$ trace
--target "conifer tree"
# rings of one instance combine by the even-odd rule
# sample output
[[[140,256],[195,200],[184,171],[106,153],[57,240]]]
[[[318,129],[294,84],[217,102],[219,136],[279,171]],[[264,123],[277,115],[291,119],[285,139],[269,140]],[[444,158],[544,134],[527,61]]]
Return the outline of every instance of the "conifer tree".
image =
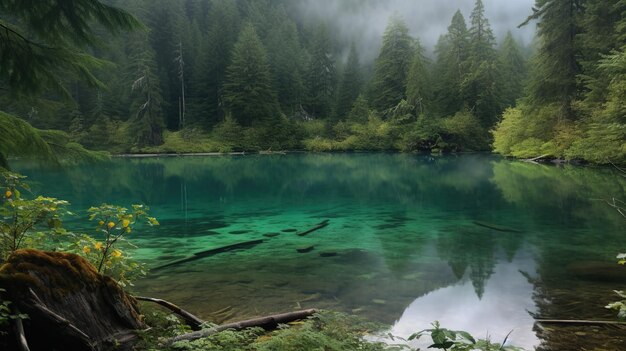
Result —
[[[360,93],[362,85],[361,70],[358,54],[354,43],[352,43],[350,49],[350,50],[340,83],[337,96],[337,104],[334,113],[337,119],[345,120],[353,105]]]
[[[415,112],[416,116],[426,113],[429,109],[432,101],[430,79],[427,64],[428,66],[428,61],[424,53],[424,49],[418,40],[416,40],[415,47],[415,51],[408,75],[407,90],[407,102],[416,108]]]
[[[329,117],[331,112],[335,94],[337,77],[336,76],[336,65],[332,50],[332,41],[325,24],[320,24],[315,30],[313,35],[308,66],[307,79],[308,96],[307,107],[308,112],[317,117]]]
[[[381,111],[391,108],[397,105],[401,100],[406,99],[407,78],[414,50],[413,41],[409,34],[409,29],[403,20],[400,17],[392,16],[383,36],[383,43],[378,58],[376,59],[374,75],[372,79],[372,103],[373,107]]]
[[[247,24],[243,28],[233,49],[231,62],[227,69],[227,74],[223,89],[223,99],[226,107],[241,126],[250,126],[257,122],[262,122],[277,117],[279,111],[274,91],[272,91],[270,70],[265,49],[252,24]]]
[[[464,101],[461,95],[461,84],[467,72],[467,62],[470,51],[469,42],[469,34],[464,17],[459,9],[454,15],[450,25],[447,34],[441,37],[435,49],[437,56],[437,60],[434,71],[437,79],[434,83],[434,99],[436,111],[439,116],[449,116],[454,114],[463,108]]]
[[[501,95],[502,101],[505,107],[510,107],[515,106],[515,101],[523,96],[523,86],[527,73],[526,61],[521,52],[519,46],[509,31],[502,44],[499,54],[499,61],[501,76]]]
[[[536,107],[547,104],[556,104],[561,112],[558,118],[575,119],[572,103],[576,98],[578,91],[577,77],[581,70],[577,57],[579,53],[576,43],[576,37],[580,30],[577,19],[582,9],[578,0],[536,0],[534,13],[524,24],[534,19],[538,20],[537,26],[538,30],[537,34],[540,40],[540,47],[532,63],[533,70],[529,84],[531,106]]]

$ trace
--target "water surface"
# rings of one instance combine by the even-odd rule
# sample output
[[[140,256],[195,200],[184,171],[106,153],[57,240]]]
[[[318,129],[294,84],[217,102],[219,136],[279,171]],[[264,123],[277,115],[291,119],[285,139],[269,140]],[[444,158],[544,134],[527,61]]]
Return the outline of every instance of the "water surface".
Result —
[[[615,254],[626,247],[626,221],[601,199],[625,198],[626,179],[611,169],[535,165],[483,155],[437,157],[395,154],[297,154],[293,155],[119,159],[103,164],[48,170],[20,163],[16,168],[34,180],[36,192],[68,200],[82,217],[69,220],[68,227],[90,228],[80,210],[105,202],[128,206],[133,203],[147,204],[162,226],[133,232],[132,241],[140,248],[133,254],[152,267],[213,248],[262,238],[264,242],[246,250],[224,253],[155,272],[137,284],[136,290],[143,294],[168,299],[207,319],[218,323],[253,316],[313,307],[341,310],[392,325],[392,333],[405,337],[437,320],[452,329],[464,329],[482,337],[488,332],[496,342],[512,330],[511,342],[530,348],[540,342],[532,329],[534,318],[612,318],[612,313],[602,307],[613,298],[610,291],[626,286],[625,276],[614,263]],[[304,237],[296,234],[327,220],[329,225]],[[297,251],[308,246],[315,246],[307,253]]]

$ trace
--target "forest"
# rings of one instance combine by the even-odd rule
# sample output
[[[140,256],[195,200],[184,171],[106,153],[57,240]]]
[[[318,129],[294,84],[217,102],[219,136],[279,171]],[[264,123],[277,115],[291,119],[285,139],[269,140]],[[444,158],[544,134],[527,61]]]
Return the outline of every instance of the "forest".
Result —
[[[537,26],[535,41],[521,46],[511,33],[494,33],[480,0],[469,15],[456,11],[433,49],[420,44],[420,33],[409,33],[408,18],[393,14],[381,39],[378,55],[372,60],[364,59],[352,39],[337,36],[338,24],[319,18],[308,18],[295,11],[297,1],[200,0],[106,1],[133,14],[142,23],[109,33],[102,23],[86,32],[47,34],[44,22],[34,31],[24,27],[23,17],[32,23],[42,20],[10,0],[1,10],[12,15],[6,24],[15,34],[3,34],[0,77],[2,109],[0,135],[7,140],[18,138],[6,128],[16,117],[39,130],[44,142],[76,156],[78,146],[115,153],[174,153],[282,150],[444,152],[489,151],[520,158],[540,157],[600,163],[624,163],[626,155],[625,132],[626,44],[625,1],[542,0],[520,17],[519,26]],[[82,50],[71,57],[51,57],[37,48],[59,45]],[[371,2],[345,0],[340,5],[348,11],[368,6]],[[35,71],[29,79],[23,79],[23,63],[42,71],[56,64],[50,72]],[[4,158],[27,150],[0,146]],[[17,48],[38,52],[25,62]]]

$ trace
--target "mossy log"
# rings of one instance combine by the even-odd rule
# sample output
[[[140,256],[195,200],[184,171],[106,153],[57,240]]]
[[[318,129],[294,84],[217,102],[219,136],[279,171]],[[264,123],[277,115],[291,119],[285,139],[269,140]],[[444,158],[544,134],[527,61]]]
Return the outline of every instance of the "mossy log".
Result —
[[[305,236],[311,233],[324,228],[329,225],[330,220],[324,220],[313,227],[309,229],[299,233],[296,234],[299,236]]]
[[[25,338],[31,350],[55,350],[96,351],[113,349],[122,350],[131,348],[135,330],[146,328],[140,316],[136,299],[125,293],[113,279],[99,274],[91,264],[81,257],[73,254],[32,250],[19,250],[11,255],[0,267],[0,287],[6,290],[4,298],[22,313],[28,314],[28,318],[22,321]],[[9,339],[16,340],[16,335],[7,335]],[[14,342],[8,345],[18,345]]]
[[[305,319],[318,312],[316,309],[309,309],[299,311],[267,316],[238,322],[230,323],[210,328],[185,334],[172,338],[168,342],[169,345],[179,341],[192,341],[215,334],[228,329],[237,330],[241,330],[249,328],[259,327],[268,330],[272,330],[278,327],[279,324],[284,324],[299,320]]]

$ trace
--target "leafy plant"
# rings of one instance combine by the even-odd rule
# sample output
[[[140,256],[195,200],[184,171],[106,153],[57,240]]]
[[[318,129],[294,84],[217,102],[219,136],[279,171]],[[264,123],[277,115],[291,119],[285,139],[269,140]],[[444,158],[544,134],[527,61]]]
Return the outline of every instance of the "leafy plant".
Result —
[[[504,346],[508,338],[508,335],[501,344],[493,343],[488,339],[476,340],[470,333],[463,331],[456,331],[444,328],[442,328],[439,322],[436,321],[432,324],[433,328],[420,331],[411,335],[407,340],[416,340],[429,333],[433,343],[427,348],[440,349],[446,351],[471,351],[475,350],[486,351],[521,351],[522,349],[511,346]]]
[[[621,319],[626,319],[626,292],[622,291],[615,290],[614,293],[619,296],[621,300],[608,304],[605,308],[615,310],[618,312],[617,316]],[[622,265],[626,265],[626,253],[621,253],[617,255],[618,264]]]
[[[4,171],[0,175],[4,191],[0,199],[0,253],[2,258],[6,258],[13,252],[25,246],[33,247],[37,239],[43,237],[35,234],[38,229],[61,229],[61,216],[69,213],[66,209],[68,202],[54,198],[39,196],[33,199],[22,198],[22,191],[29,191],[29,186],[22,181],[25,177],[12,172]]]

